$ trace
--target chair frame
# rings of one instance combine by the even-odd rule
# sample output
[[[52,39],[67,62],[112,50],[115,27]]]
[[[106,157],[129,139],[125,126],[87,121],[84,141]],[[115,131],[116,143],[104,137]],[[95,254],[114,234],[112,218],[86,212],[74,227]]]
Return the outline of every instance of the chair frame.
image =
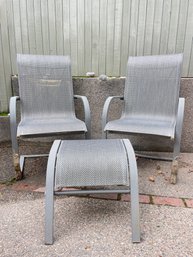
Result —
[[[130,179],[130,189],[116,189],[108,190],[110,189],[104,190],[72,190],[56,191],[54,187],[55,183],[55,170],[57,158],[57,154],[62,140],[55,140],[52,147],[50,151],[47,167],[46,180],[45,207],[45,244],[53,244],[54,240],[53,234],[54,232],[54,195],[83,195],[93,194],[116,193],[131,193],[131,215],[132,237],[132,243],[138,243],[141,241],[140,236],[140,225],[139,202],[138,179],[138,173],[135,155],[133,148],[129,140],[124,140],[123,138],[128,160],[130,168],[129,167]]]
[[[21,100],[19,96],[14,96],[10,98],[10,103],[9,107],[10,113],[10,120],[11,138],[12,144],[13,158],[14,166],[16,174],[16,180],[19,180],[23,178],[23,174],[25,161],[25,158],[47,157],[50,154],[41,154],[23,155],[19,155],[19,145],[18,141],[19,137],[17,137],[17,102]],[[90,108],[89,103],[87,97],[79,95],[74,95],[74,100],[79,99],[82,101],[84,110],[85,118],[85,123],[87,128],[87,132],[85,134],[85,138],[90,140],[91,136],[91,121]],[[41,137],[45,137],[57,135],[60,133],[49,133],[42,135],[41,136]],[[31,138],[31,136],[38,137],[38,135],[30,135]],[[62,134],[71,133],[69,132],[71,131],[67,132],[62,133]],[[30,136],[23,136],[23,138],[27,138]],[[75,132],[73,133],[79,133],[79,131]]]
[[[172,157],[168,157],[160,155],[155,155],[141,154],[137,152],[136,151],[136,156],[153,159],[169,161],[172,161],[171,170],[170,183],[172,184],[176,184],[177,178],[178,163],[176,159],[177,159],[180,154],[180,147],[182,130],[184,114],[185,100],[185,98],[179,98],[178,107],[176,118],[176,120],[175,135],[173,140],[174,142],[173,150],[173,154]],[[110,133],[110,131],[104,131],[105,126],[108,121],[108,114],[110,106],[110,105],[114,99],[124,100],[124,96],[111,96],[106,99],[103,109],[102,116],[102,138],[104,139],[108,137],[108,133]],[[115,132],[113,131],[115,133],[122,133],[119,131]],[[125,133],[130,134],[132,134],[131,133],[127,132]],[[135,134],[136,133],[132,133],[133,134]]]
[[[154,156],[152,155],[147,157],[154,159],[169,160],[173,160],[177,158],[179,156],[180,152],[180,148],[182,129],[184,115],[185,99],[183,98],[179,98],[178,110],[177,114],[175,134],[174,141],[174,148],[173,155],[172,157]],[[110,105],[114,99],[124,100],[124,97],[122,96],[111,96],[107,98],[104,105],[102,115],[102,137],[103,139],[107,139],[109,131],[104,131],[105,126],[108,121],[108,114],[110,106]],[[138,154],[137,155],[142,157],[148,155]],[[132,133],[126,132],[127,134],[131,134]],[[118,130],[117,133],[122,133],[119,131]],[[115,134],[116,132],[113,131]]]

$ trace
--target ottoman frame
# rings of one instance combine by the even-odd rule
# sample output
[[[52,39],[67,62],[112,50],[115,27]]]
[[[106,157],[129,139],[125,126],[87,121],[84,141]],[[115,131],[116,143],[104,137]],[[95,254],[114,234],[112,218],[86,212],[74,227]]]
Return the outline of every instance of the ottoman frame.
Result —
[[[97,194],[110,193],[130,193],[131,197],[131,215],[132,237],[132,242],[136,243],[140,242],[140,228],[139,205],[138,180],[138,174],[136,160],[134,151],[132,145],[128,139],[119,139],[123,141],[125,148],[125,150],[129,167],[130,189],[106,189],[100,190],[102,189],[96,190],[69,190],[55,191],[55,172],[57,160],[57,156],[62,140],[55,140],[50,151],[47,167],[46,180],[46,185],[45,208],[45,244],[53,244],[54,238],[53,240],[54,220],[54,195],[69,195],[94,194],[99,193]],[[104,140],[104,148],[105,146],[105,141],[109,140]],[[87,140],[84,141],[87,142]]]

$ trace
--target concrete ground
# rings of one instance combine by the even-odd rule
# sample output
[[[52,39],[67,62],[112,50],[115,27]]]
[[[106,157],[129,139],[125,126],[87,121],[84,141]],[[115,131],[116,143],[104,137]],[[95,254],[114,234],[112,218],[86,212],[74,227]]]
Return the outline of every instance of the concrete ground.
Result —
[[[163,161],[156,161],[140,158],[137,160],[139,176],[140,206],[141,230],[142,242],[138,244],[131,244],[130,208],[129,197],[126,195],[119,196],[115,195],[102,195],[101,197],[93,195],[89,197],[57,197],[55,207],[55,243],[51,246],[44,246],[44,199],[45,175],[47,159],[45,158],[31,159],[27,160],[25,168],[25,179],[18,182],[9,182],[0,184],[0,256],[5,257],[24,256],[28,257],[33,256],[59,257],[66,256],[73,257],[96,256],[111,256],[119,257],[123,256],[178,257],[189,257],[193,256],[193,189],[193,154],[181,154],[179,161],[179,166],[178,181],[176,185],[169,184],[170,168],[170,163]],[[0,181],[5,182],[13,178],[14,174],[12,163],[10,143],[5,143],[0,146]],[[40,150],[44,151],[49,149],[49,145],[45,144],[40,146]],[[29,152],[36,150],[36,145],[30,143]],[[21,150],[26,151],[26,147],[24,144]]]

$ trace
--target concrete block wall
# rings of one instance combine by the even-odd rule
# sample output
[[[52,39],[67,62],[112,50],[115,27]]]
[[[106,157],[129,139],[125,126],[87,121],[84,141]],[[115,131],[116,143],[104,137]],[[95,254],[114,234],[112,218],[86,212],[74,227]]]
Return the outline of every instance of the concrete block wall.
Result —
[[[106,81],[102,81],[97,78],[73,78],[74,94],[78,94],[87,96],[90,104],[92,119],[91,121],[92,125],[92,138],[95,139],[101,138],[101,119],[102,109],[105,101],[108,96],[117,95],[123,95],[125,79],[123,78],[113,78]],[[185,97],[186,101],[185,106],[185,113],[183,129],[182,135],[181,150],[183,152],[193,152],[193,78],[181,78],[181,85],[180,96]],[[171,149],[170,141],[163,139],[157,140],[157,138],[153,136],[129,136],[125,134],[119,136],[119,137],[130,138],[136,149],[143,150],[151,150],[166,151]],[[122,110],[122,101],[116,100],[112,103],[109,114],[109,119],[114,119],[119,118]],[[5,128],[5,124],[4,126],[0,119],[1,126],[0,124],[0,141],[7,140],[10,138],[9,133],[8,126],[6,127],[6,132],[1,133]],[[81,103],[77,100],[76,104],[75,104],[77,116],[82,119],[84,118]],[[16,76],[12,76],[12,83],[13,91],[14,95],[18,95],[18,81]],[[117,137],[119,135],[110,135],[110,138]]]

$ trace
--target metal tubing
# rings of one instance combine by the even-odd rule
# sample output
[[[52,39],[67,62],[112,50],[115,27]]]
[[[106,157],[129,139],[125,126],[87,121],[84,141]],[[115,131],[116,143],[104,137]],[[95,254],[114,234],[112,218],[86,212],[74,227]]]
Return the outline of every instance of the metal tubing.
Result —
[[[104,105],[102,113],[102,138],[105,139],[107,138],[107,135],[104,130],[105,126],[107,122],[108,116],[108,112],[110,105],[111,101],[116,98],[120,98],[118,99],[122,100],[124,99],[123,96],[111,96],[107,98]]]
[[[123,193],[125,194],[130,192],[131,191],[126,189],[118,190],[120,189],[115,190],[117,189],[113,190],[73,190],[57,191],[59,192],[55,191],[54,194],[57,195],[71,195],[86,194],[99,194],[114,193]]]
[[[10,121],[11,137],[12,145],[12,149],[14,153],[18,154],[18,150],[17,133],[17,121],[16,116],[17,112],[16,107],[17,107],[16,102],[20,100],[19,96],[14,96],[10,98],[9,110],[10,112]]]
[[[53,231],[54,207],[54,181],[55,169],[56,157],[61,141],[62,140],[58,140],[54,141],[53,145],[50,151],[47,167],[46,181],[45,206],[45,244],[53,244]]]
[[[81,100],[83,104],[85,116],[85,121],[87,128],[86,139],[90,139],[91,137],[91,121],[90,108],[88,100],[86,96],[76,95],[74,95],[74,98],[77,99],[81,99]]]
[[[140,223],[139,204],[139,200],[138,181],[138,173],[135,155],[133,148],[129,140],[127,139],[123,139],[124,144],[126,149],[127,155],[129,162],[130,181],[131,199],[131,213],[132,233],[132,242],[135,243],[139,243],[140,241]]]
[[[181,138],[182,129],[184,114],[185,99],[184,98],[180,98],[179,101],[177,117],[176,123],[176,127],[175,140],[174,144],[173,159],[175,159],[179,156],[180,152],[180,148]]]

